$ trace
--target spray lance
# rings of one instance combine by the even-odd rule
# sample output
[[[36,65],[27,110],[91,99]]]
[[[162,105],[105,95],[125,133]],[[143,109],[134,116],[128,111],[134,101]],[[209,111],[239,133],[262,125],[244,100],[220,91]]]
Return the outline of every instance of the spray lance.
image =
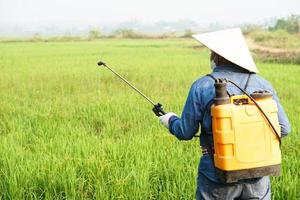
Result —
[[[215,103],[217,104],[221,102],[226,101],[225,102],[229,100],[229,97],[226,97],[227,93],[230,96],[226,88],[226,83],[230,83],[232,84],[244,93],[247,97],[253,101],[253,102],[257,107],[265,119],[271,127],[276,136],[279,141],[280,145],[281,143],[281,138],[279,134],[273,125],[270,120],[262,109],[258,104],[255,99],[244,90],[237,85],[237,84],[230,80],[226,79],[217,79],[210,75],[207,76],[209,76],[215,80],[215,84],[216,96],[215,100],[217,100]],[[134,90],[139,94],[151,104],[153,105],[152,111],[154,112],[157,117],[161,116],[166,114],[166,113],[163,109],[163,108],[162,104],[158,103],[156,103],[144,94],[127,80],[114,70],[110,67],[104,62],[99,60],[98,65],[99,66],[103,66],[110,70],[110,71],[118,77]],[[194,137],[199,137],[198,135]]]
[[[146,100],[151,104],[153,105],[152,111],[154,112],[157,117],[158,115],[158,117],[166,114],[164,110],[163,109],[162,104],[158,103],[156,103],[144,94],[138,89],[134,86],[127,80],[117,72],[104,62],[102,61],[97,62],[98,66],[102,66],[107,68],[108,69],[119,78],[123,81],[134,90],[139,94]]]

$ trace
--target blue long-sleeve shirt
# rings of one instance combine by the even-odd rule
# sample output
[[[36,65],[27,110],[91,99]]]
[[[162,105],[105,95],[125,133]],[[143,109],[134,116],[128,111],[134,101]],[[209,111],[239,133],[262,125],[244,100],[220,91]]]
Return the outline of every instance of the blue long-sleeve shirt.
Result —
[[[169,119],[169,131],[180,140],[190,140],[199,131],[199,127],[201,126],[200,141],[200,146],[207,146],[204,133],[210,135],[209,140],[212,144],[212,122],[210,108],[211,105],[215,96],[214,80],[208,76],[204,76],[193,83],[190,90],[182,113],[181,118],[174,116]],[[280,103],[276,93],[271,84],[257,74],[251,74],[246,91],[249,93],[259,90],[266,90],[273,93],[273,98],[276,102],[278,107],[278,113],[279,123],[281,127],[281,136],[283,137],[287,135],[291,130],[290,124],[283,108]],[[212,75],[216,78],[226,78],[231,80],[243,88],[246,84],[249,75],[246,71],[239,67],[226,65],[227,66],[217,66],[213,71]],[[208,155],[201,156],[199,167],[199,173],[201,173],[214,182],[220,182],[216,175],[214,166],[210,156]],[[227,89],[230,94],[242,94],[241,91],[231,84],[227,84]]]

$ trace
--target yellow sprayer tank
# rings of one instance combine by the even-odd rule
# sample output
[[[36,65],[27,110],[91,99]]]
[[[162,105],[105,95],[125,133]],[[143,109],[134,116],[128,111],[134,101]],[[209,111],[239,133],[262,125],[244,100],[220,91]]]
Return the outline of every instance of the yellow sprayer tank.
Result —
[[[260,177],[270,175],[276,176],[280,175],[281,153],[279,140],[273,130],[255,104],[246,95],[230,96],[228,103],[221,103],[212,105],[211,109],[213,130],[214,150],[214,164],[220,179],[224,182],[234,182],[241,179]],[[280,133],[280,129],[277,112],[277,105],[270,93],[255,93],[252,97],[256,100],[257,104],[261,107],[278,133]]]

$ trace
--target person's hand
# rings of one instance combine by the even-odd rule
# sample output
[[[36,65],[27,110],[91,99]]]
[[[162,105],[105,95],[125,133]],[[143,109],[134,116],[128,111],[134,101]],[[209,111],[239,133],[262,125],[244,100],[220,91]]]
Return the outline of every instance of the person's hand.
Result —
[[[175,113],[171,112],[168,113],[159,117],[160,123],[164,125],[165,127],[169,129],[169,121],[172,116],[177,116]]]

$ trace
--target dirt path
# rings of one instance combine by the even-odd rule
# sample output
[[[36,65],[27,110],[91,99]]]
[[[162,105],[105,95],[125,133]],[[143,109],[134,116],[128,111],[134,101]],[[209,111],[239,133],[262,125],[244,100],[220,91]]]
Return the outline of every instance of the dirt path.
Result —
[[[278,48],[269,47],[260,45],[254,42],[254,40],[250,38],[246,38],[246,41],[251,51],[252,50],[257,50],[261,51],[266,52],[277,54],[282,53],[292,53],[290,52],[296,53],[300,53],[300,49],[292,49]]]

